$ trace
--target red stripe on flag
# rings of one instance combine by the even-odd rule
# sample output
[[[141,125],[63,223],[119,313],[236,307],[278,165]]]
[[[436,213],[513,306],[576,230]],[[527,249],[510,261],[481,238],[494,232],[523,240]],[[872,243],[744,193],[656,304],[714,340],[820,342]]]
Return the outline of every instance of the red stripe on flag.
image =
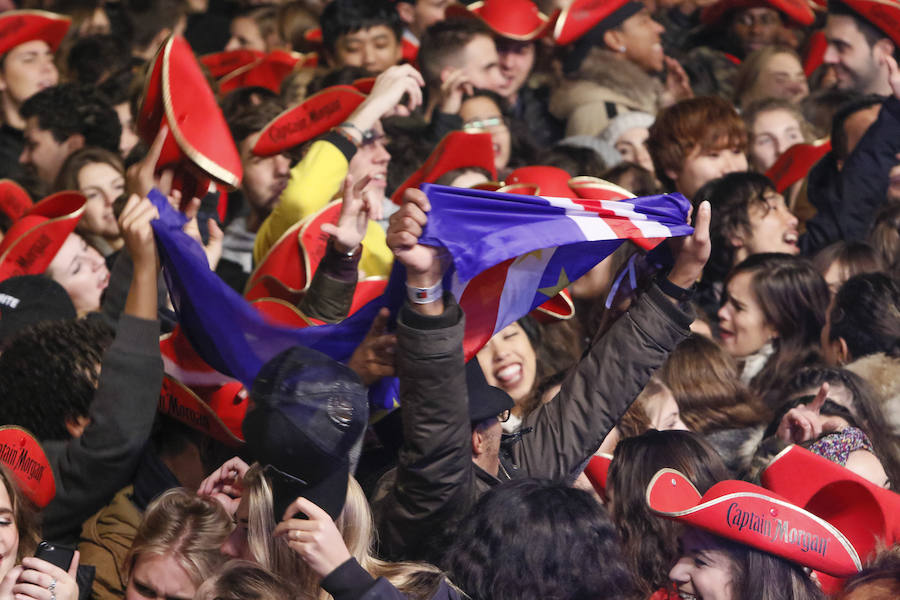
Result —
[[[645,250],[651,250],[666,238],[647,238],[640,228],[636,226],[630,217],[620,215],[612,210],[603,207],[602,201],[572,198],[572,202],[581,206],[588,210],[597,214],[612,230],[617,238],[630,240]]]
[[[463,293],[459,303],[466,316],[466,327],[464,337],[464,353],[467,361],[475,355],[490,339],[494,334],[494,329],[497,319],[501,294],[506,280],[508,269],[515,259],[509,259],[484,271],[471,280]]]

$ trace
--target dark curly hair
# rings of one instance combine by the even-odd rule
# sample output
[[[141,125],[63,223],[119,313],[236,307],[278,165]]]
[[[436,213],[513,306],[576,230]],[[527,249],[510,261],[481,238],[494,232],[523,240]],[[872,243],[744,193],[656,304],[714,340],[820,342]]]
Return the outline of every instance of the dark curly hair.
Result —
[[[32,432],[40,441],[70,439],[65,421],[88,415],[97,384],[103,352],[113,342],[114,330],[100,319],[87,319],[42,323],[23,331],[12,340],[0,356],[0,422],[22,426]]]
[[[514,600],[631,598],[635,596],[635,583],[624,562],[615,529],[604,509],[587,492],[545,480],[521,479],[498,485],[483,496],[463,522],[445,556],[446,567],[452,580],[473,600]]]
[[[86,146],[97,146],[117,153],[122,130],[118,115],[105,99],[92,87],[76,84],[60,84],[43,90],[33,95],[24,102],[19,112],[24,120],[36,116],[39,127],[43,130],[49,131],[58,143],[65,142],[69,137],[79,134],[83,136]]]
[[[730,478],[730,473],[715,449],[696,434],[688,431],[674,430],[662,431],[650,430],[640,435],[624,439],[618,444],[608,472],[607,491],[611,496],[611,515],[624,547],[624,557],[640,585],[643,598],[668,585],[668,572],[679,556],[677,540],[683,526],[674,521],[659,518],[650,511],[645,499],[646,489],[654,475],[662,468],[673,468],[685,474],[702,495],[717,482]]]

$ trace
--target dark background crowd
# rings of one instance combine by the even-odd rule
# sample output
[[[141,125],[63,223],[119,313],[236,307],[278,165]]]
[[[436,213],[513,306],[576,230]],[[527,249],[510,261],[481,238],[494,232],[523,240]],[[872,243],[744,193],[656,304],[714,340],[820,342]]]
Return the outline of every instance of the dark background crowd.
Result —
[[[876,0],[420,0],[0,0],[0,425],[0,600],[373,598],[789,600],[900,598],[900,390],[900,0]],[[576,281],[563,281],[545,303],[472,348],[466,325],[495,317],[465,310],[444,285],[450,260],[445,250],[420,243],[432,208],[422,183],[592,203],[678,193],[689,201],[693,234],[664,241],[655,251],[627,240]],[[153,228],[163,209],[150,198],[166,199],[216,275],[273,322],[298,329],[339,323],[383,291],[391,271],[405,278],[407,297],[397,312],[381,311],[350,358],[342,363],[302,346],[279,353],[245,386],[203,363],[181,318],[216,306],[193,306],[167,285]],[[370,402],[393,376],[399,382],[393,407]],[[494,280],[482,292],[506,298],[515,293]]]

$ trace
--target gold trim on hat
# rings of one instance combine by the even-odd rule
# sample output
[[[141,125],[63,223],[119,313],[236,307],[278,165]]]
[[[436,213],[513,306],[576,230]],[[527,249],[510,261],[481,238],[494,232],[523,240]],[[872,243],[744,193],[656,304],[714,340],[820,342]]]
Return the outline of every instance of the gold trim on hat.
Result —
[[[812,513],[800,507],[785,501],[761,493],[745,491],[729,493],[704,502],[697,489],[684,474],[675,469],[665,468],[655,474],[648,485],[645,494],[645,500],[649,508],[658,515],[669,517],[677,517],[688,516],[731,500],[743,498],[752,498],[764,500],[808,518],[822,527],[839,542],[852,560],[857,571],[862,570],[862,564],[859,556],[855,548],[841,531],[832,524]],[[700,503],[690,508],[680,511],[669,512],[655,509],[650,502],[650,494],[658,479],[676,474],[687,481],[698,495]],[[694,523],[687,524],[703,529],[701,525]],[[798,562],[787,558],[790,562]],[[745,545],[756,547],[750,544]]]
[[[171,35],[163,47],[162,67],[161,72],[162,82],[162,97],[167,123],[179,147],[190,160],[212,177],[234,188],[239,188],[241,181],[241,177],[215,162],[215,161],[199,152],[184,136],[180,130],[172,108],[172,100],[170,82],[170,69],[171,51],[176,36]]]
[[[503,38],[519,41],[535,41],[547,28],[551,22],[550,18],[539,10],[535,11],[541,23],[535,29],[526,34],[511,34],[497,30],[480,15],[476,10],[483,7],[485,3],[484,1],[479,1],[468,5],[466,9],[485,24],[495,33]]]
[[[590,176],[578,176],[569,180],[568,184],[573,190],[584,189],[599,189],[614,192],[623,195],[627,199],[633,199],[637,197],[635,194],[624,188],[606,180]],[[579,198],[582,199],[590,199],[588,198]]]
[[[164,373],[163,378],[172,382],[176,387],[181,389],[198,402],[205,411],[206,416],[212,417],[213,422],[217,424],[229,439],[238,445],[244,445],[245,441],[237,437],[206,401],[201,398],[196,392],[171,375]],[[165,411],[160,411],[164,414],[180,422],[181,420]],[[158,403],[158,410],[163,398],[160,396]],[[213,437],[207,430],[208,437]]]
[[[48,220],[36,224],[21,234],[0,256],[0,265],[4,264],[10,252],[29,237],[34,232],[38,229],[62,221],[73,219],[77,222],[81,217],[85,209],[86,199],[83,195],[78,192],[70,192],[65,193],[79,194],[84,199],[79,208],[69,213],[56,217],[44,217]],[[20,219],[31,216],[29,213],[24,213]],[[33,215],[37,217],[43,215]]]

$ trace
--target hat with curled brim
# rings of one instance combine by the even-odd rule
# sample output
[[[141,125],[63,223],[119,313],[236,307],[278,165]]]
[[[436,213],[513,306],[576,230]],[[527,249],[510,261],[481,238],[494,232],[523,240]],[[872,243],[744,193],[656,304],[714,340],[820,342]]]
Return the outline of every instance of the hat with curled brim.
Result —
[[[165,375],[160,393],[158,411],[228,446],[235,447],[243,445],[241,426],[248,407],[248,396],[239,382],[232,382],[211,389],[197,390],[188,387],[169,375]],[[206,398],[201,397],[202,393]]]
[[[627,19],[645,8],[643,3],[632,0],[574,0],[569,6],[561,11],[554,26],[553,37],[558,45],[568,45],[578,40],[590,32],[598,33],[616,27]]]
[[[900,46],[900,0],[843,0],[839,2],[857,13],[893,41],[895,45]]]
[[[83,215],[86,199],[81,193],[72,191],[63,191],[51,195],[31,207],[11,226],[0,244],[0,281],[13,276],[44,273],[69,235],[74,231],[78,222]]]
[[[708,25],[720,23],[726,15],[734,11],[752,8],[770,8],[777,11],[786,18],[788,24],[796,26],[811,26],[815,19],[815,14],[806,0],[719,0],[719,1],[703,9],[700,15],[701,22]]]
[[[859,554],[844,533],[831,523],[791,503],[783,497],[769,490],[743,481],[728,480],[717,483],[702,495],[682,473],[673,469],[662,469],[655,474],[646,489],[646,500],[650,509],[659,515],[836,577],[848,577],[861,570],[862,565]]]
[[[29,432],[21,427],[8,425],[0,427],[0,461],[12,475],[20,491],[39,509],[46,507],[54,497],[56,492],[54,475],[46,454],[37,439]]]
[[[367,425],[369,412],[366,388],[350,368],[317,351],[297,346],[282,352],[266,363],[260,370],[250,391],[252,405],[244,420],[243,433],[248,452],[262,465],[273,489],[275,519],[280,520],[288,506],[300,495],[324,509],[334,520],[341,514],[345,501],[352,460],[351,455],[356,450]]]
[[[14,222],[20,218],[33,204],[30,195],[17,183],[9,179],[0,179],[0,212],[8,218],[10,222]]]
[[[156,173],[169,168],[175,173],[176,186],[189,201],[192,196],[203,197],[211,181],[232,188],[239,188],[242,177],[242,167],[239,154],[213,92],[188,43],[181,36],[170,36],[162,45],[151,63],[145,80],[140,107],[136,120],[137,132],[146,144],[151,145],[164,124],[169,128],[156,167]]]
[[[270,156],[281,153],[298,146],[324,133],[346,120],[365,99],[366,95],[354,86],[344,85],[336,85],[324,89],[308,98],[301,103],[284,111],[267,124],[260,133],[258,140],[252,149],[253,153],[259,156]]]
[[[807,176],[814,165],[826,155],[831,149],[831,139],[827,138],[811,143],[802,143],[796,144],[787,149],[775,162],[765,174],[773,183],[778,193],[784,193],[789,187]]]
[[[549,17],[538,10],[537,6],[530,0],[483,0],[466,5],[458,4],[450,5],[446,10],[446,18],[459,17],[471,17],[478,18],[500,37],[521,41],[532,41],[547,35],[552,29],[556,13],[553,17]]]
[[[13,10],[0,13],[0,57],[14,48],[24,43],[36,40],[41,40],[47,43],[51,50],[55,52],[68,31],[71,24],[71,18],[59,14],[40,10]]]
[[[479,168],[488,171],[492,180],[498,176],[495,165],[492,139],[489,133],[471,133],[463,131],[453,131],[445,136],[438,144],[423,164],[400,185],[390,197],[395,204],[402,204],[404,192],[410,188],[415,188],[424,183],[434,183],[445,174],[456,169],[469,168]]]

